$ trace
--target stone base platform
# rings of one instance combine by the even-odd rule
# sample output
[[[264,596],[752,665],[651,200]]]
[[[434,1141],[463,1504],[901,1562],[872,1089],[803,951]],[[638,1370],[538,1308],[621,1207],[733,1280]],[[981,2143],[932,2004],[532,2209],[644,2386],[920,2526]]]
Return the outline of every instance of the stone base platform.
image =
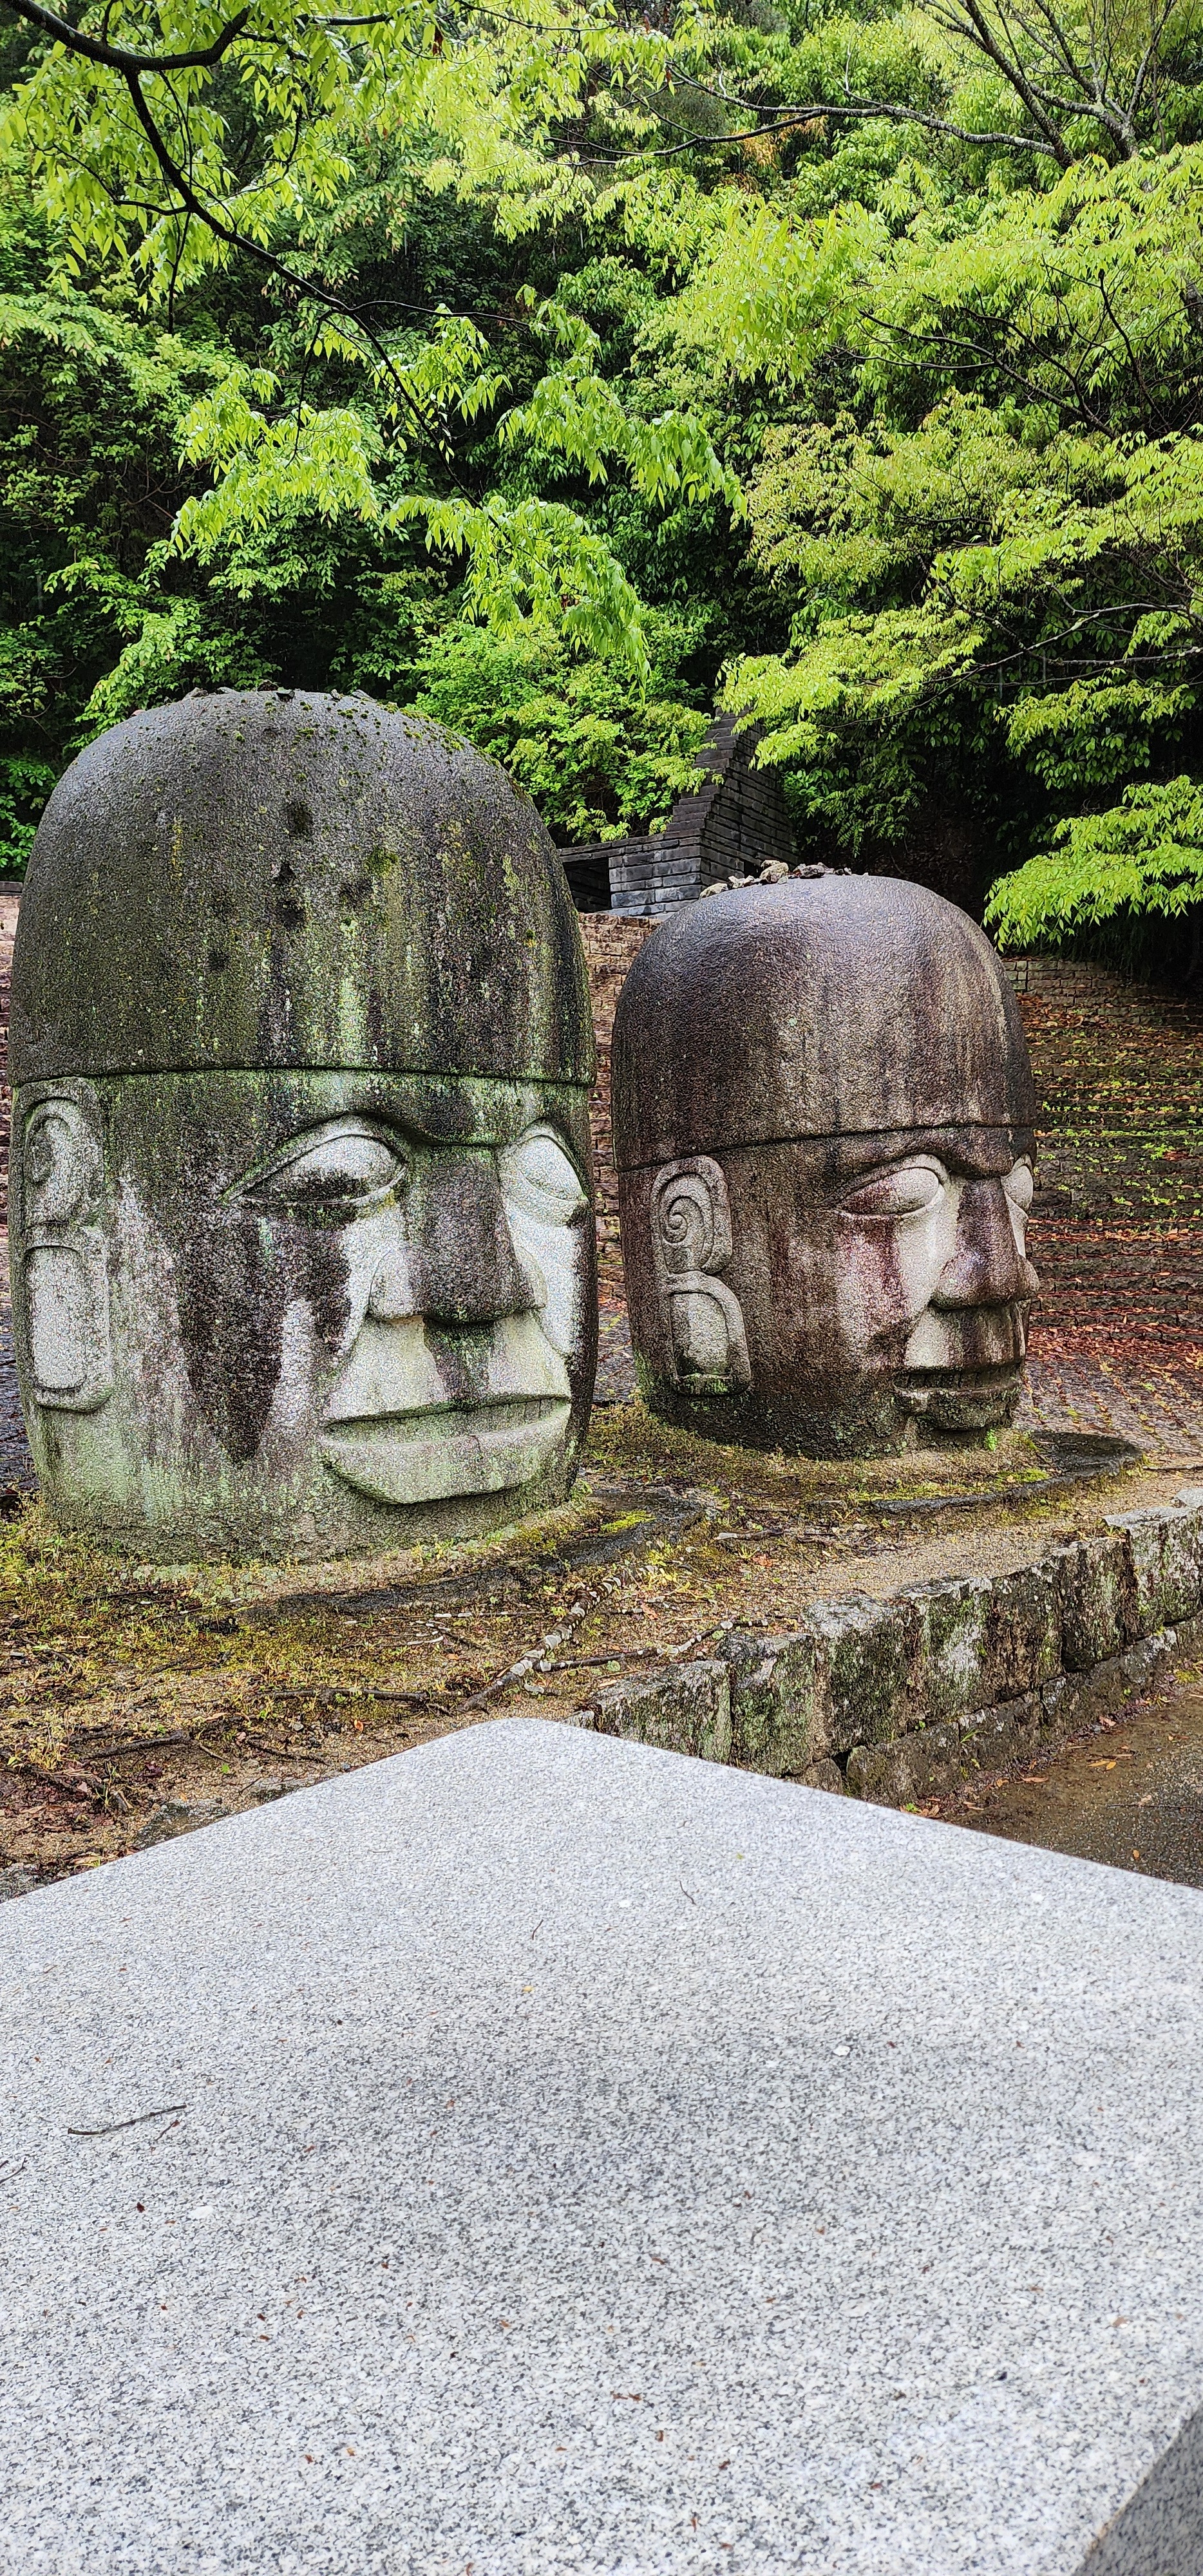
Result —
[[[226,1822],[2,1909],[6,2265],[0,2319],[6,2393],[3,2566],[15,2576],[465,2576],[799,2576],[1197,2576],[1203,2552],[1203,1898],[1194,1893],[540,1722],[499,1722]]]

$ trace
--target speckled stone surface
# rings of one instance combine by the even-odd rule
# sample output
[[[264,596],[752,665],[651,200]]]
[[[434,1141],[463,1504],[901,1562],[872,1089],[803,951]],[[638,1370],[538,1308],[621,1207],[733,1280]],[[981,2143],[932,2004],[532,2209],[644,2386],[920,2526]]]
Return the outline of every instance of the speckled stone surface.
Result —
[[[3,2009],[2,2570],[59,2576],[319,2576],[786,2576],[1199,2576],[1203,2544],[1203,1895],[536,1720],[496,1722],[188,1836],[0,1910]]]

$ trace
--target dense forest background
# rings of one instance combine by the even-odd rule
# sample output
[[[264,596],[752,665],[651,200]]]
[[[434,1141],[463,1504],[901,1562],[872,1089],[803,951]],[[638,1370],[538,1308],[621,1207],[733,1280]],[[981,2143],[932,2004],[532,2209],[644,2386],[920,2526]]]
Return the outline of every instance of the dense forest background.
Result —
[[[1100,940],[1197,974],[1203,874],[1203,0],[872,0],[634,7],[434,0],[323,17],[291,0],[229,12],[200,0],[111,0],[58,16],[38,0],[0,4],[0,871],[20,870],[53,779],[86,739],[138,706],[220,684],[360,688],[457,725],[528,785],[560,843],[655,827],[689,781],[714,706],[746,712],[783,777],[802,854],[917,875],[979,909],[1012,945]]]

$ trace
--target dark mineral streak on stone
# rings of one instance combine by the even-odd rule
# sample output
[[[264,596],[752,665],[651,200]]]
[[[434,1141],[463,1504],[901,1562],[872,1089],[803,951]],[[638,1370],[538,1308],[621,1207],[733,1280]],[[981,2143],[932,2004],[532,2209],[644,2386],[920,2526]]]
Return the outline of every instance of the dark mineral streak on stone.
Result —
[[[452,1156],[448,1151],[433,1176],[420,1171],[415,1181],[415,1228],[421,1247],[413,1259],[414,1287],[420,1310],[436,1323],[470,1327],[491,1323],[498,1314],[529,1312],[535,1301],[519,1270],[510,1237],[493,1155],[480,1152]]]
[[[232,1461],[243,1464],[257,1455],[279,1379],[286,1289],[284,1271],[271,1235],[252,1208],[222,1211],[213,1226],[198,1233],[188,1248],[188,1263],[179,1298],[180,1323],[190,1382],[204,1418]]]
[[[304,1299],[312,1312],[318,1339],[332,1358],[337,1352],[349,1312],[347,1258],[337,1235],[284,1222],[273,1228],[250,1206],[219,1210],[210,1223],[200,1225],[187,1250],[179,1296],[180,1325],[190,1382],[203,1418],[232,1461],[245,1464],[257,1456],[281,1375],[283,1314],[294,1296]]]

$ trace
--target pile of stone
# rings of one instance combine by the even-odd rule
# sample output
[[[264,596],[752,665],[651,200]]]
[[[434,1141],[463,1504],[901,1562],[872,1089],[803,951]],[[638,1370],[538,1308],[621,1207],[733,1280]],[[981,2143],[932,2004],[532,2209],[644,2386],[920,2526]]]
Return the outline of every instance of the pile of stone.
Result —
[[[759,872],[728,876],[711,883],[702,889],[702,899],[728,891],[739,890],[746,886],[779,884],[790,879],[814,879],[829,874],[850,874],[850,870],[831,870],[820,864],[799,865],[791,868],[781,861],[769,861]]]

